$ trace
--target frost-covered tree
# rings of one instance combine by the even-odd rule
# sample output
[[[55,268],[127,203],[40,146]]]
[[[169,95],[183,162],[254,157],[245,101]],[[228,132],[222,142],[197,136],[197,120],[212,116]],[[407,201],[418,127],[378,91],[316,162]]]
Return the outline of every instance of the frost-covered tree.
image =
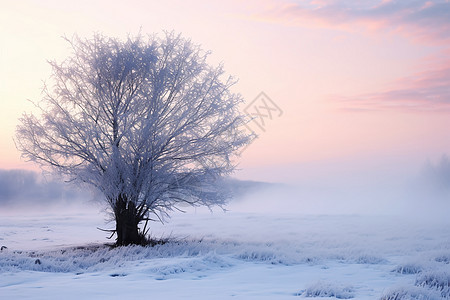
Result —
[[[116,221],[117,245],[139,244],[144,242],[149,220],[162,220],[171,211],[185,204],[210,206],[223,204],[227,197],[217,185],[217,180],[229,174],[235,167],[231,160],[237,150],[248,143],[251,137],[242,129],[244,118],[237,109],[242,97],[229,91],[235,81],[231,76],[223,79],[224,73],[222,66],[212,67],[206,61],[208,54],[192,42],[173,33],[165,33],[163,37],[130,37],[125,41],[98,35],[90,39],[75,38],[68,40],[74,53],[62,63],[50,62],[53,70],[52,84],[44,88],[43,98],[36,104],[39,114],[24,114],[17,129],[16,144],[24,157],[73,181],[88,184],[101,191]]]

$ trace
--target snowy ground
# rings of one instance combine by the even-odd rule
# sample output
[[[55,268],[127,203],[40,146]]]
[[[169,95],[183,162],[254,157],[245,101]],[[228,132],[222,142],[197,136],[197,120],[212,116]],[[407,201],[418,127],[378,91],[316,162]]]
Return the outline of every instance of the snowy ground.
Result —
[[[104,222],[104,216],[95,207],[92,212],[40,213],[0,212],[0,245],[8,247],[0,252],[0,299],[131,299],[137,297],[176,299],[217,299],[234,297],[240,299],[293,299],[297,298],[320,299],[448,299],[450,278],[450,245],[449,222],[379,215],[308,215],[297,213],[250,213],[236,206],[226,213],[217,210],[213,214],[202,210],[175,214],[167,225],[154,224],[152,232],[154,237],[170,237],[172,242],[151,248],[133,247],[111,249],[105,245],[107,234],[96,229],[112,227]]]

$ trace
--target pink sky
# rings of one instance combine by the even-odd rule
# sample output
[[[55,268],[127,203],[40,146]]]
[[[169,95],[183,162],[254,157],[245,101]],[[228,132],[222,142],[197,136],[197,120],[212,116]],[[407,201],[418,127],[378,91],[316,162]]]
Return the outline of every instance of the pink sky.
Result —
[[[21,1],[5,0],[0,13],[0,146],[0,168],[34,168],[21,160],[12,140],[17,120],[23,112],[31,110],[32,106],[26,99],[39,100],[43,80],[48,80],[51,71],[45,60],[52,59],[61,60],[69,54],[68,46],[60,37],[76,34],[88,37],[94,32],[123,37],[128,33],[160,33],[163,29],[174,30],[213,51],[210,62],[214,64],[223,62],[228,73],[241,79],[235,88],[249,103],[263,90],[283,111],[283,115],[267,122],[266,132],[259,132],[259,138],[243,152],[240,167],[244,170],[300,165],[313,162],[378,159],[423,162],[428,159],[436,159],[450,150],[450,1],[445,1],[290,1],[154,1],[75,1],[71,2],[52,0]],[[260,175],[258,179],[273,179]]]

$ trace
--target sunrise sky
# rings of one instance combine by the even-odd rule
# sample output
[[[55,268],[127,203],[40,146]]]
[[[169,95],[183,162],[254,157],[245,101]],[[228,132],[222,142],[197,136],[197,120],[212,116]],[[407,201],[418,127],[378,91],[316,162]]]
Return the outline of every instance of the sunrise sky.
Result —
[[[415,163],[419,165],[427,160],[434,160],[450,151],[450,1],[388,1],[384,0],[362,1],[323,0],[309,1],[268,0],[252,1],[109,1],[83,0],[76,1],[44,0],[28,1],[0,0],[0,169],[34,168],[32,164],[22,161],[13,140],[18,119],[22,113],[33,109],[27,99],[38,100],[43,83],[52,74],[47,60],[61,61],[71,53],[68,44],[61,37],[75,35],[88,37],[97,32],[125,38],[128,33],[160,33],[164,30],[175,30],[211,51],[210,64],[224,63],[226,72],[241,79],[233,90],[241,93],[249,105],[262,91],[283,111],[266,122],[265,131],[256,130],[260,137],[242,153],[240,177],[261,180],[272,180],[291,175],[305,166],[316,164],[326,169],[336,163],[347,164],[386,165]]]

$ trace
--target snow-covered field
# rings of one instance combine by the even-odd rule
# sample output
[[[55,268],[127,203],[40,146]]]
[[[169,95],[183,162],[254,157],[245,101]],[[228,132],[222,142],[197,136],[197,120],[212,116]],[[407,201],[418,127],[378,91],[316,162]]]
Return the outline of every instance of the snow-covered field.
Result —
[[[128,247],[112,249],[105,245],[107,234],[95,228],[112,228],[113,224],[105,224],[104,216],[97,208],[85,207],[85,211],[9,212],[0,213],[0,245],[8,247],[0,252],[0,299],[131,299],[141,297],[172,299],[217,299],[234,297],[240,299],[290,299],[294,298],[323,299],[448,299],[450,294],[450,221],[363,214],[347,215],[300,214],[294,211],[285,213],[249,212],[237,205],[228,212],[199,210],[175,214],[167,225],[153,224],[152,236],[168,238],[171,242],[153,247]]]

